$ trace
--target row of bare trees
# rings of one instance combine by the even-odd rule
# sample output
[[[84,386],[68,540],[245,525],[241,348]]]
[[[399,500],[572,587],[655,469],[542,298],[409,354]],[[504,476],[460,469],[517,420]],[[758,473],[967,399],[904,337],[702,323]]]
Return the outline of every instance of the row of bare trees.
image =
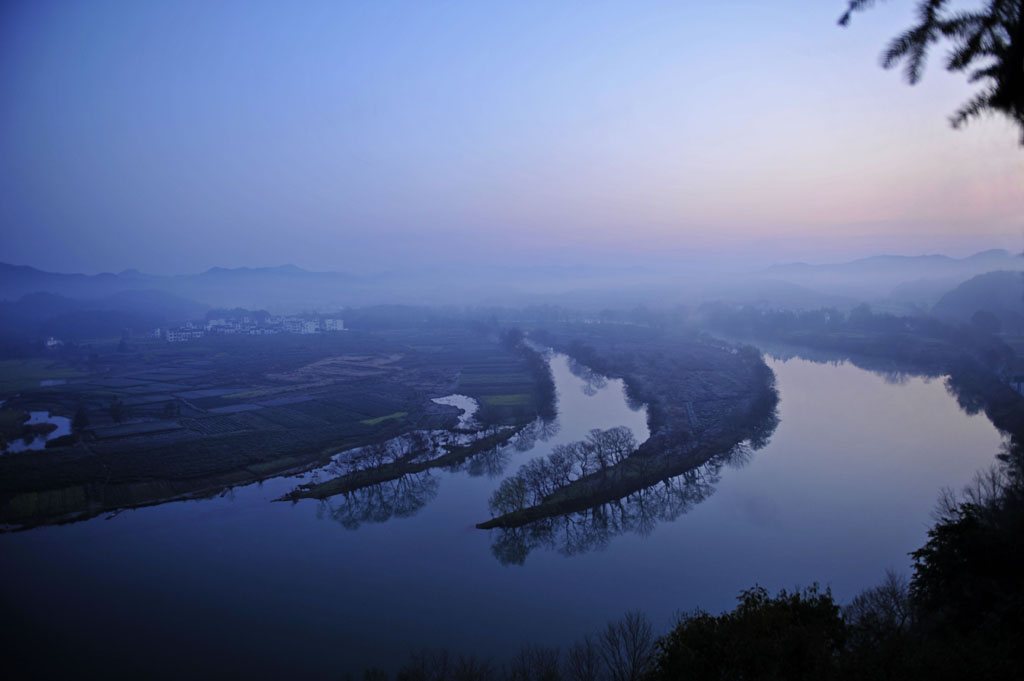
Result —
[[[529,645],[522,647],[514,657],[503,664],[473,655],[458,655],[445,651],[426,651],[413,655],[394,677],[396,681],[639,681],[652,666],[656,650],[656,639],[652,625],[644,613],[628,612],[622,617],[608,623],[604,629],[585,637],[564,651],[555,647]],[[387,681],[391,676],[379,670],[368,670],[364,675],[364,681]]]
[[[554,447],[552,453],[546,457],[536,458],[523,465],[517,473],[503,481],[490,500],[490,509],[497,514],[504,514],[517,511],[540,503],[555,491],[591,474],[611,468],[625,460],[637,450],[637,443],[631,431],[624,426],[605,430],[593,429],[585,440]]]

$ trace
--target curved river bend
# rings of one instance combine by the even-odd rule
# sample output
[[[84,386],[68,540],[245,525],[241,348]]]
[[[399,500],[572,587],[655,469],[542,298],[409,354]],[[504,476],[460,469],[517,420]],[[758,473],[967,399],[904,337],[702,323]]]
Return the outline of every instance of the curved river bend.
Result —
[[[641,442],[647,435],[644,410],[630,410],[620,382],[572,373],[564,355],[551,360],[560,399],[558,424],[521,440],[498,455],[476,458],[453,471],[433,469],[352,501],[270,503],[303,481],[288,477],[240,488],[215,499],[172,503],[78,523],[0,536],[3,612],[14,628],[4,643],[28,657],[43,676],[56,656],[44,651],[67,650],[66,664],[103,664],[117,674],[150,678],[215,675],[278,678],[294,673],[335,676],[372,665],[393,668],[415,649],[441,647],[507,658],[524,642],[565,645],[630,609],[644,609],[663,631],[678,610],[730,608],[738,591],[758,582],[772,590],[820,581],[844,601],[881,579],[886,568],[909,571],[908,552],[922,545],[939,489],[965,485],[976,470],[992,463],[1002,438],[983,415],[966,416],[938,380],[911,378],[895,384],[852,365],[770,360],[781,396],[779,426],[767,447],[720,469],[708,482],[712,493],[674,520],[611,536],[599,547],[567,557],[557,547],[534,550],[521,566],[504,566],[492,554],[493,534],[472,527],[488,517],[487,499],[503,478],[553,446],[581,439],[593,428],[630,427]]]

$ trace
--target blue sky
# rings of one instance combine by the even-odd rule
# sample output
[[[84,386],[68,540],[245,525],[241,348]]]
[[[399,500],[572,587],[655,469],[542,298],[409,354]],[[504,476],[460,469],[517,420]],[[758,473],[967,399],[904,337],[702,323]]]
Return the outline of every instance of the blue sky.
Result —
[[[295,264],[309,268],[366,271],[427,263],[672,263],[699,256],[761,260],[832,259],[878,252],[965,254],[988,247],[1024,248],[1024,156],[1008,123],[995,119],[952,132],[946,119],[971,89],[942,70],[939,51],[920,86],[911,88],[877,64],[886,40],[910,22],[913,3],[894,0],[856,17],[849,29],[836,26],[843,2],[403,2],[34,2],[6,2],[0,10],[0,213],[4,235],[0,260],[61,271],[115,271],[130,267],[161,273],[198,271],[213,266]]]

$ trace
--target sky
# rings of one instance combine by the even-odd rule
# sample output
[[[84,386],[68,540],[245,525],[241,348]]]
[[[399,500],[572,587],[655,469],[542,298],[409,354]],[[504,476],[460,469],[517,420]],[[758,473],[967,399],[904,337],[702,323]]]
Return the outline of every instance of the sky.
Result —
[[[161,274],[197,272],[212,267],[295,265],[311,269],[367,273],[404,267],[508,264],[678,265],[711,258],[740,262],[836,261],[876,253],[967,255],[990,247],[1024,250],[1024,152],[1010,123],[993,117],[954,132],[947,118],[973,91],[961,76],[947,75],[936,52],[922,83],[912,88],[878,61],[887,40],[911,23],[913,2],[894,0],[855,16],[849,28],[836,26],[843,0],[676,2],[257,2],[7,0],[0,8],[0,261],[66,272],[140,270]]]

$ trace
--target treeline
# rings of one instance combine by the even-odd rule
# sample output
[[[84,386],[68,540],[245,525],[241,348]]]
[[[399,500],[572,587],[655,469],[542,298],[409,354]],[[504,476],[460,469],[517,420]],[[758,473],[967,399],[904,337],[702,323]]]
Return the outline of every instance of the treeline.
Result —
[[[615,537],[627,533],[649,536],[659,522],[670,522],[687,513],[712,494],[721,477],[723,466],[740,467],[750,459],[751,451],[748,447],[738,446],[715,455],[702,464],[647,486],[633,487],[622,496],[607,500],[591,501],[589,507],[578,511],[542,517],[519,526],[501,527],[492,537],[491,552],[502,565],[522,565],[533,550],[543,547],[570,556],[607,547]]]
[[[971,415],[983,411],[998,429],[1024,441],[1024,397],[1019,393],[1001,380],[978,361],[965,357],[951,364],[948,368],[950,374],[947,385],[957,399],[960,406]]]
[[[577,642],[563,652],[560,648],[538,645],[526,645],[513,657],[503,663],[471,654],[456,654],[446,650],[424,651],[411,655],[408,661],[392,676],[377,668],[365,670],[363,681],[387,681],[393,677],[396,681],[560,681],[598,681],[638,681],[643,678],[656,651],[657,640],[651,623],[642,612],[630,612]]]
[[[623,462],[637,450],[637,443],[631,431],[625,427],[618,427],[606,430],[592,429],[585,440],[556,446],[547,457],[534,458],[522,466],[516,474],[503,480],[488,502],[492,512],[499,515],[517,512],[527,507],[539,505],[557,491],[589,475],[607,470]]]
[[[930,317],[905,317],[873,313],[866,304],[855,308],[847,316],[833,308],[801,312],[730,307],[718,304],[701,308],[706,325],[726,333],[824,350],[893,360],[899,366],[936,374],[948,374],[947,386],[965,411],[972,414],[983,411],[997,428],[1012,437],[1015,443],[1024,443],[1024,398],[1003,380],[1011,367],[1020,366],[1013,349],[990,331],[984,323],[952,325]]]
[[[772,680],[841,681],[867,679],[933,680],[964,679],[1003,681],[1019,678],[1024,661],[1024,569],[1024,450],[1009,444],[998,466],[978,477],[960,498],[944,496],[925,545],[913,553],[913,574],[909,581],[890,572],[878,586],[864,591],[843,608],[828,590],[814,586],[773,595],[758,585],[741,593],[735,609],[716,615],[699,610],[683,614],[669,631],[657,637],[645,615],[631,612],[565,649],[528,645],[504,664],[472,655],[462,656],[442,651],[415,654],[392,676],[380,670],[367,670],[363,679],[407,681],[581,681]]]
[[[987,367],[994,369],[1013,358],[1013,350],[1001,340],[983,323],[952,325],[928,316],[910,317],[873,312],[868,305],[862,304],[846,314],[833,308],[809,311],[771,310],[748,306],[737,307],[716,303],[702,306],[699,313],[702,323],[709,328],[736,337],[752,338],[862,355],[886,357],[924,369],[945,370],[948,364],[965,355],[972,357]]]

